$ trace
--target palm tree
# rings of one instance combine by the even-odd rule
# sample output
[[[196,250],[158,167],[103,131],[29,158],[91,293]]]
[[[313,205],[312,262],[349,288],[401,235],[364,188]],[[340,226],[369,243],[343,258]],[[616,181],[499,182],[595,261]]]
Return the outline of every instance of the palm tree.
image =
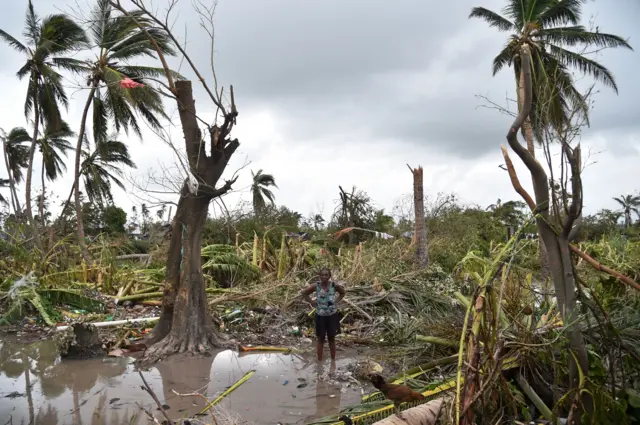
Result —
[[[640,215],[640,196],[636,195],[622,195],[618,198],[612,198],[621,205],[624,216],[625,224],[625,229],[628,229],[632,223],[631,214],[632,211]]]
[[[255,214],[259,214],[266,206],[265,197],[269,200],[272,205],[275,204],[275,194],[268,188],[272,186],[277,188],[274,176],[269,174],[263,174],[262,168],[256,173],[252,173],[252,184],[251,188],[253,209]]]
[[[61,154],[65,156],[67,151],[73,147],[67,139],[76,135],[65,121],[61,121],[59,129],[56,129],[50,125],[46,127],[42,138],[39,139],[37,143],[42,157],[41,182],[42,186],[42,194],[40,197],[39,213],[42,221],[44,227],[45,180],[45,176],[50,181],[56,180],[67,169]]]
[[[534,153],[534,130],[540,138],[542,128],[548,125],[561,125],[567,122],[569,111],[581,110],[587,116],[588,107],[584,97],[576,88],[570,71],[572,67],[617,91],[617,85],[611,72],[601,64],[581,54],[567,49],[580,46],[584,48],[593,47],[601,48],[618,47],[633,49],[625,40],[618,36],[604,33],[587,31],[584,26],[579,25],[583,0],[506,0],[506,4],[502,11],[504,16],[482,7],[473,8],[469,17],[479,18],[500,31],[512,33],[503,49],[493,60],[493,71],[494,75],[504,67],[513,65],[518,89],[519,109],[523,98],[523,84],[521,80],[519,53],[521,46],[526,43],[531,47],[531,61],[533,81],[533,107],[530,115],[531,121],[526,121],[523,128],[529,152]]]
[[[132,160],[128,151],[127,145],[123,142],[115,140],[109,140],[99,143],[91,153],[84,151],[82,153],[84,159],[82,163],[81,174],[88,199],[92,203],[96,203],[102,206],[108,202],[113,202],[113,197],[111,191],[111,183],[115,184],[122,189],[125,189],[124,185],[120,179],[122,175],[122,166],[127,166],[132,168],[136,168],[135,164]]]
[[[8,173],[8,183],[15,215],[19,216],[21,212],[21,208],[17,194],[16,184],[21,183],[23,176],[23,169],[28,166],[29,154],[29,148],[24,144],[32,140],[26,129],[19,127],[15,127],[7,135],[4,130],[0,129],[0,138],[2,141],[5,165]]]
[[[120,179],[122,173],[121,166],[137,167],[131,159],[128,149],[125,143],[115,140],[109,140],[99,143],[92,152],[88,152],[89,146],[89,141],[85,136],[85,145],[86,149],[82,151],[83,163],[82,161],[80,175],[82,178],[86,194],[90,202],[103,206],[107,203],[112,203],[113,199],[111,191],[111,184],[112,182],[124,190],[124,185]],[[70,203],[75,191],[75,186],[72,186],[71,191],[63,207],[63,213],[70,207]],[[115,139],[114,135],[109,139]]]
[[[61,122],[59,103],[67,107],[68,101],[62,81],[62,77],[56,69],[72,69],[74,60],[61,56],[79,49],[88,41],[82,28],[66,15],[62,14],[53,14],[40,19],[34,10],[33,3],[29,0],[24,33],[27,43],[22,43],[4,31],[0,29],[0,38],[15,50],[24,55],[27,62],[18,70],[17,75],[19,79],[29,76],[29,81],[24,109],[27,118],[33,113],[33,119],[34,129],[29,154],[26,179],[26,209],[27,217],[34,231],[35,242],[39,247],[40,243],[39,235],[35,228],[31,206],[31,186],[34,155],[39,132],[39,126],[41,122],[58,129]]]
[[[128,64],[143,56],[156,57],[155,42],[166,55],[175,55],[168,35],[151,24],[151,20],[138,11],[131,11],[128,16],[121,15],[112,16],[113,10],[109,0],[98,0],[92,13],[93,17],[88,30],[97,49],[95,60],[88,62],[74,61],[74,69],[85,73],[90,90],[84,107],[77,141],[74,178],[78,241],[84,257],[88,260],[88,252],[84,243],[84,230],[82,218],[82,206],[79,196],[79,183],[81,171],[81,155],[89,107],[93,106],[93,137],[96,144],[106,140],[110,119],[118,132],[123,128],[126,134],[130,128],[141,137],[137,113],[154,128],[158,129],[160,125],[158,117],[166,117],[162,107],[162,99],[159,93],[152,88],[142,84],[145,78],[164,76],[164,69]],[[134,80],[136,88],[131,88],[121,83],[127,79]],[[146,27],[145,31],[141,30],[140,26]],[[149,39],[149,35],[153,38],[154,42]]]
[[[314,229],[317,231],[318,231],[320,227],[324,224],[325,221],[321,214],[318,213],[313,216]]]
[[[142,227],[142,232],[143,234],[147,232],[148,230],[148,224],[150,216],[150,211],[146,203],[141,204],[141,208],[142,222],[143,220]]]

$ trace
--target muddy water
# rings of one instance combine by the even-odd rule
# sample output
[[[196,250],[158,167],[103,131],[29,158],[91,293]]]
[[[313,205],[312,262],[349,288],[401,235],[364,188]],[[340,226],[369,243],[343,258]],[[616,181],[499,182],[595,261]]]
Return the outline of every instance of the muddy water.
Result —
[[[162,403],[169,407],[167,411],[174,421],[199,411],[206,405],[204,399],[195,396],[183,397],[174,394],[203,393],[210,398],[222,392],[250,370],[256,370],[255,374],[220,403],[222,416],[229,414],[245,423],[268,424],[282,423],[301,424],[313,419],[338,413],[340,406],[359,402],[362,390],[358,384],[340,379],[348,364],[354,361],[355,353],[341,352],[335,371],[327,364],[319,367],[310,356],[275,354],[240,354],[230,351],[223,351],[204,358],[173,358],[144,373],[145,378]],[[63,425],[117,425],[150,423],[141,406],[162,421],[162,417],[151,397],[141,389],[141,379],[132,364],[132,359],[121,358],[81,361],[60,361],[50,341],[26,345],[5,339],[0,342],[0,425],[10,420],[12,424]],[[203,423],[213,422],[210,417],[203,417]]]

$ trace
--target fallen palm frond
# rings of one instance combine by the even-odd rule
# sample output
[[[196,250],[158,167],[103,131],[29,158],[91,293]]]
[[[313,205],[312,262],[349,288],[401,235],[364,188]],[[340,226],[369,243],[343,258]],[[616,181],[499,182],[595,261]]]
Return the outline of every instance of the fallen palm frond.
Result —
[[[227,389],[221,394],[208,404],[205,408],[201,410],[200,414],[204,414],[224,398],[231,393],[241,385],[247,381],[252,377],[256,370],[252,370],[247,372],[243,377]]]

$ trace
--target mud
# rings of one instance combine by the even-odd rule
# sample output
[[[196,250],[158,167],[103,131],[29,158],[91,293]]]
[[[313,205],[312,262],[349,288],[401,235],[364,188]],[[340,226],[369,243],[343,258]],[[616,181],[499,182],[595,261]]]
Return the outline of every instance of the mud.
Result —
[[[208,357],[174,357],[144,372],[145,378],[174,421],[203,410],[205,399],[195,396],[183,397],[175,395],[199,392],[212,399],[242,377],[249,370],[257,371],[252,377],[223,400],[216,412],[217,422],[221,425],[231,418],[236,423],[275,424],[302,424],[314,419],[338,413],[340,406],[358,403],[363,393],[372,390],[369,384],[360,385],[348,373],[348,366],[365,353],[351,351],[339,351],[337,364],[333,368],[327,363],[319,366],[311,355],[238,353],[231,351],[220,351]],[[109,425],[142,424],[151,423],[141,406],[162,422],[164,419],[150,396],[141,387],[142,381],[130,358],[109,358],[94,360],[59,360],[52,340],[25,344],[5,337],[0,343],[0,423],[51,425],[74,424]],[[211,416],[200,418],[203,423],[213,423]]]

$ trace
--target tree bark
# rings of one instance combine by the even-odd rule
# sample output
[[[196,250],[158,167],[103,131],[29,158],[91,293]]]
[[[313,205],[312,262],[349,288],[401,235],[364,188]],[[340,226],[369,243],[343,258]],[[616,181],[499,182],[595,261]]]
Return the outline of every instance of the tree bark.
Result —
[[[41,245],[40,236],[33,215],[31,203],[31,188],[33,169],[33,165],[35,154],[35,150],[38,136],[40,120],[40,114],[38,100],[39,92],[37,86],[37,76],[33,72],[30,79],[34,86],[34,98],[33,102],[34,116],[34,131],[29,152],[29,158],[26,179],[26,200],[26,214],[37,248],[42,249]]]
[[[79,186],[80,182],[80,173],[82,149],[82,145],[85,134],[88,111],[91,105],[96,89],[95,85],[92,85],[83,112],[76,146],[75,157],[74,180],[73,192],[74,194],[76,214],[76,229],[78,242],[82,256],[87,264],[91,263],[90,257],[85,240],[82,205],[81,203]]]
[[[415,256],[416,263],[421,267],[425,268],[428,267],[428,245],[426,231],[426,227],[424,205],[423,174],[423,168],[420,166],[414,169],[409,166],[413,176],[413,187],[415,222],[414,227],[416,247]]]
[[[532,94],[530,55],[529,46],[524,45],[521,54],[522,68],[523,105],[507,136],[508,145],[513,149],[530,171],[534,185],[536,222],[539,233],[547,250],[550,273],[554,286],[559,308],[562,313],[567,332],[569,347],[578,360],[577,364],[570,355],[569,364],[570,383],[573,389],[577,389],[579,376],[578,366],[584,375],[588,376],[588,360],[586,346],[577,319],[575,291],[576,287],[572,261],[570,253],[569,236],[572,232],[573,224],[578,217],[582,204],[579,159],[580,152],[578,147],[571,155],[567,155],[572,167],[572,204],[569,210],[568,219],[563,223],[561,232],[557,233],[551,226],[549,210],[550,195],[548,178],[544,169],[527,148],[523,147],[517,139],[517,133],[531,110]],[[582,393],[582,404],[587,411],[592,410],[592,399],[586,391]],[[576,424],[580,424],[580,414],[576,414]]]
[[[544,244],[544,240],[538,231],[539,258],[541,269],[540,271],[541,275],[541,280],[546,281],[550,275],[550,268],[547,250]],[[536,158],[535,149],[535,144],[533,128],[529,116],[528,115],[522,125],[522,133],[526,141],[527,149],[533,158]],[[525,95],[524,91],[525,89],[524,76],[523,72],[520,72],[518,83],[518,108],[520,112],[522,109]]]
[[[225,124],[219,129],[216,125],[210,129],[211,143],[211,155],[206,154],[196,116],[195,101],[193,97],[191,81],[182,80],[176,82],[176,95],[190,169],[200,184],[193,194],[187,177],[182,187],[176,213],[173,220],[166,272],[166,282],[160,319],[146,343],[148,347],[146,354],[147,359],[154,361],[175,353],[189,352],[193,353],[206,351],[224,344],[225,338],[216,331],[207,312],[207,301],[201,263],[201,235],[208,213],[209,204],[211,200],[227,192],[235,180],[226,182],[222,188],[214,189],[229,160],[239,145],[237,139],[231,140],[226,138],[231,128],[231,124],[237,113],[234,106],[231,113],[225,116]]]
[[[43,156],[43,162],[41,168],[41,178],[42,192],[39,205],[39,212],[42,229],[43,231],[45,228],[44,205],[45,199],[45,171],[44,154]]]

